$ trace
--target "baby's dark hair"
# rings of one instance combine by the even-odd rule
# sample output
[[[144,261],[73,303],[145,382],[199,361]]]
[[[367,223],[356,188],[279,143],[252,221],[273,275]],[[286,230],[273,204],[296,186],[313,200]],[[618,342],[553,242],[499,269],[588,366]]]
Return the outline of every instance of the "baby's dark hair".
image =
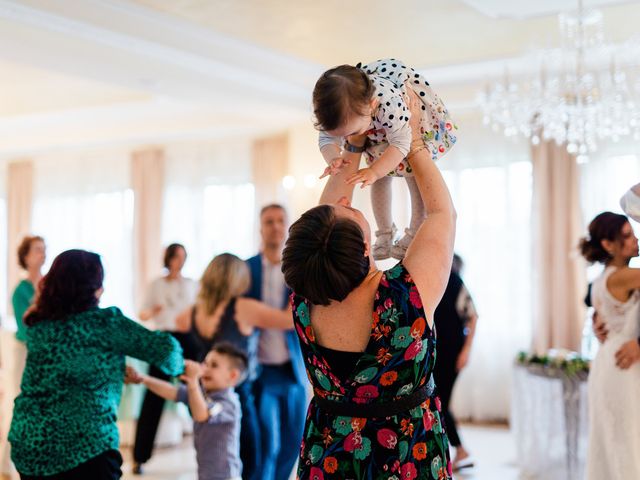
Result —
[[[349,219],[336,216],[333,206],[321,205],[307,211],[289,228],[289,236],[283,252],[282,267],[286,284],[297,294],[305,298],[315,305],[329,305],[331,300],[343,301],[352,290],[362,283],[369,271],[369,259],[365,254],[365,241],[363,232],[356,222]]]
[[[364,71],[356,67],[348,65],[340,65],[324,72],[316,83],[313,92],[313,104],[315,119],[315,127],[325,131],[334,130],[344,124],[352,114],[365,115],[367,106],[374,94],[374,87],[371,81]]]
[[[606,251],[602,245],[602,240],[617,241],[621,236],[621,232],[624,224],[628,222],[628,218],[624,215],[614,213],[606,211],[601,213],[594,218],[589,225],[588,229],[589,235],[579,240],[579,248],[582,255],[588,262],[593,263],[597,262],[604,263],[611,259],[611,255]]]
[[[240,373],[240,379],[238,383],[242,382],[246,376],[248,367],[248,356],[241,350],[230,342],[221,342],[215,344],[211,349],[211,350],[230,359],[232,367],[238,369]]]

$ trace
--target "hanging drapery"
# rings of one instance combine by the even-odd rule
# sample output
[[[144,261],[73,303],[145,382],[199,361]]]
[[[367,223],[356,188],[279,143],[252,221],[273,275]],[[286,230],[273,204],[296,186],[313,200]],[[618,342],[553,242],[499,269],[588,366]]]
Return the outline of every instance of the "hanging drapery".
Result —
[[[533,347],[536,352],[543,353],[550,348],[564,348],[580,352],[582,330],[585,318],[582,303],[585,282],[583,266],[577,252],[577,243],[583,231],[580,212],[578,182],[578,168],[574,156],[569,154],[564,146],[559,146],[552,142],[543,142],[532,147],[533,181],[533,267],[534,278],[533,289]]]

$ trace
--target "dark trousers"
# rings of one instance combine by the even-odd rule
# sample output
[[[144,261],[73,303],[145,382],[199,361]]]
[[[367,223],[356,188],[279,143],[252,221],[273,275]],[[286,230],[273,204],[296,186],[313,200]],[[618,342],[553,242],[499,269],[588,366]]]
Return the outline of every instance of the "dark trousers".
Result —
[[[456,448],[460,446],[461,442],[457,430],[456,421],[449,408],[449,405],[454,385],[458,375],[456,368],[456,363],[457,355],[453,356],[449,356],[441,355],[438,350],[434,372],[434,378],[441,403],[444,420],[445,429],[451,445]]]
[[[33,476],[20,473],[21,480],[117,480],[121,478],[122,474],[121,468],[122,462],[122,458],[119,451],[115,450],[109,450],[97,456],[96,456],[72,469],[67,471],[48,476]]]
[[[148,390],[146,390],[139,417],[137,421],[133,452],[133,458],[135,463],[145,463],[151,458],[153,450],[155,439],[165,402],[165,400]],[[185,358],[197,361],[202,361],[201,355],[189,334],[169,332],[178,340],[183,349],[183,354]],[[170,377],[154,366],[150,365],[148,374],[153,377],[163,380],[169,380]]]
[[[240,446],[240,454],[243,466],[242,473],[243,480],[261,480],[261,468],[262,448],[260,427],[253,389],[253,382],[248,380],[237,386],[235,390],[239,397],[242,412],[241,423]]]
[[[305,421],[307,402],[305,388],[303,384],[297,382],[290,362],[280,366],[270,366],[264,365],[261,374],[255,383],[255,387],[261,431],[261,438],[263,454],[261,464],[261,480],[287,480],[290,476],[294,465],[299,455]]]

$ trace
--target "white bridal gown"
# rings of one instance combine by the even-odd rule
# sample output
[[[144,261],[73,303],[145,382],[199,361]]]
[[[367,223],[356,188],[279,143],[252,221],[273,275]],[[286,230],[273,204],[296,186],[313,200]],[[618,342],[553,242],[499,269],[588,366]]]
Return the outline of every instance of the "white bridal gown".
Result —
[[[615,353],[626,341],[637,339],[640,334],[640,291],[636,290],[625,303],[614,298],[606,287],[607,278],[615,271],[617,267],[607,267],[603,273],[593,282],[592,297],[594,307],[606,322],[609,331],[607,339],[601,346],[591,366],[588,383],[589,411],[589,445],[586,471],[588,480],[621,480],[640,479],[640,361],[625,370],[618,368],[615,363]]]

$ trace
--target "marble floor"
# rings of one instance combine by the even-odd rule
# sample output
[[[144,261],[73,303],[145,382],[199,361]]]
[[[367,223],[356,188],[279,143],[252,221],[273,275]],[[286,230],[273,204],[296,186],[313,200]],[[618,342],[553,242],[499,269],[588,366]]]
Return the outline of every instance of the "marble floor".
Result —
[[[461,436],[476,460],[476,467],[457,473],[455,478],[459,480],[516,480],[520,479],[515,463],[515,447],[509,430],[504,426],[462,424],[461,429]],[[191,439],[187,437],[181,446],[157,450],[153,458],[145,466],[144,476],[136,476],[131,474],[131,455],[129,450],[122,451],[125,460],[123,480],[196,480],[196,473],[195,456],[191,443]]]

